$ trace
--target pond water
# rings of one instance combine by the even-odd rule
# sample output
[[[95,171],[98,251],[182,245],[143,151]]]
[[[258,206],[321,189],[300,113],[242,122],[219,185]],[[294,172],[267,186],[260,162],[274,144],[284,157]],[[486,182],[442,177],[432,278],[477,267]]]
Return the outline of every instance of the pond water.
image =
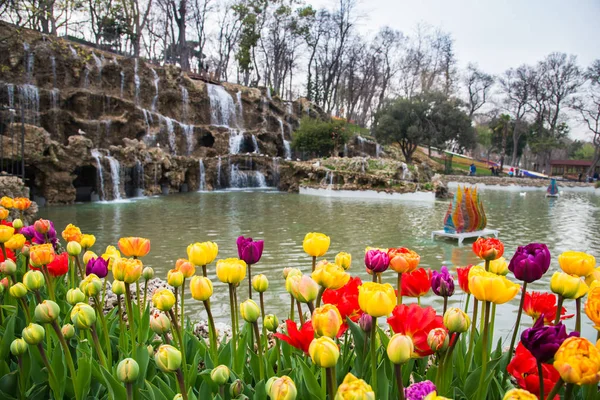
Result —
[[[302,251],[302,240],[308,231],[324,232],[331,237],[331,246],[325,257],[332,262],[338,251],[348,251],[353,257],[351,273],[367,281],[369,277],[364,270],[363,258],[365,246],[387,247],[406,246],[421,254],[421,266],[433,269],[446,265],[452,268],[478,262],[468,241],[464,247],[458,247],[455,241],[430,239],[430,232],[440,228],[449,202],[427,202],[319,197],[268,191],[226,191],[222,192],[192,193],[139,199],[118,203],[91,203],[40,209],[40,216],[53,220],[59,233],[69,223],[74,223],[85,233],[92,233],[98,238],[94,248],[99,254],[109,244],[115,245],[121,236],[141,236],[151,239],[152,251],[143,259],[144,265],[153,267],[158,277],[165,277],[178,258],[186,258],[186,246],[192,242],[211,240],[219,245],[219,258],[237,257],[236,238],[241,235],[265,240],[263,258],[253,268],[253,274],[264,273],[269,278],[270,286],[266,296],[267,313],[276,313],[282,321],[289,311],[289,296],[285,291],[282,268],[295,267],[309,273],[312,260]],[[518,191],[487,190],[480,191],[488,218],[488,227],[500,230],[500,238],[505,244],[505,255],[509,260],[517,246],[536,241],[548,244],[553,258],[551,269],[542,280],[528,287],[534,290],[549,290],[549,280],[553,271],[559,268],[555,257],[565,250],[587,251],[600,260],[600,197],[594,194],[566,192],[558,199],[546,199],[543,192],[530,191],[523,197]],[[209,268],[209,276],[214,282],[213,313],[220,322],[229,323],[228,288],[216,279],[214,262]],[[498,306],[495,334],[505,336],[513,331],[519,296],[509,304]],[[204,308],[187,294],[186,309],[193,320],[205,318]],[[443,300],[431,293],[422,300],[422,304],[433,305],[440,313]],[[583,336],[595,339],[595,333],[587,317],[582,315]],[[457,294],[450,298],[450,305],[460,306],[465,299],[457,284]],[[383,275],[385,281],[395,286],[396,275],[390,272]],[[247,297],[247,284],[242,284],[239,295],[240,302]],[[565,301],[570,312],[575,308],[574,301]],[[531,319],[524,315],[524,326],[530,326]],[[572,329],[574,320],[567,324]],[[414,300],[406,297],[405,303]]]

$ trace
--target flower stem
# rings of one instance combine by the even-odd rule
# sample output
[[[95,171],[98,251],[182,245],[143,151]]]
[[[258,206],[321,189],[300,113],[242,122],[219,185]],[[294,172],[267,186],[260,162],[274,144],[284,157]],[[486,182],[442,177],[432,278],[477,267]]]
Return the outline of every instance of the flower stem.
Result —
[[[312,259],[312,272],[314,272],[316,267],[316,256],[313,256]]]
[[[545,399],[544,394],[544,389],[543,370],[542,364],[541,362],[536,360],[538,372],[539,379],[539,383],[540,391],[539,389],[540,397],[538,397],[542,400],[544,400]]]
[[[395,377],[399,394],[398,398],[399,400],[403,400],[405,399],[404,395],[404,391],[402,375],[402,365],[400,364],[396,364],[394,365]]]
[[[46,265],[42,265],[41,268],[44,277],[48,288],[48,292],[49,296],[52,301],[56,301],[52,282],[51,277],[48,270]]]
[[[324,286],[320,286],[317,296],[316,301],[316,307],[320,307],[322,299],[322,296],[325,290],[325,288]]]
[[[489,301],[484,301],[484,317],[483,332],[482,355],[482,366],[479,385],[478,390],[478,399],[484,399],[483,394],[485,379],[486,379],[488,359],[488,330],[489,326],[488,321],[491,307]]]
[[[51,324],[57,336],[65,354],[67,366],[71,375],[71,379],[73,383],[75,387],[76,377],[75,369],[71,353],[68,346],[63,334],[55,319]],[[75,390],[75,396],[77,400],[80,398],[77,395],[78,390]]]
[[[312,302],[313,301],[308,301],[310,302],[306,303],[309,309],[311,316],[312,317],[313,312],[314,314],[315,307]]]
[[[259,371],[260,381],[264,380],[264,371],[263,360],[262,349],[261,338],[259,329],[257,321],[252,324],[253,326],[254,331],[256,338],[257,348],[257,352],[259,364]]]
[[[575,300],[576,302],[576,316],[575,331],[580,332],[581,332],[581,297]]]
[[[489,272],[490,264],[490,260],[485,260],[485,271],[488,272]]]
[[[144,292],[143,303],[144,311],[147,305],[147,299],[148,285],[148,281],[146,278],[144,286]]]
[[[370,348],[371,358],[371,368],[372,372],[371,385],[377,397],[378,388],[377,383],[377,350],[376,346],[377,324],[377,318],[372,316],[371,340]]]
[[[442,316],[445,315],[447,308],[448,302],[448,298],[447,296],[443,296],[443,309]]]
[[[171,308],[168,312],[168,313],[172,321],[174,328],[176,332],[182,356],[182,364],[184,368],[187,368],[186,360],[186,356],[185,345],[183,340],[183,336],[181,328],[179,325],[177,318],[174,313],[172,309]]]
[[[475,297],[474,299],[473,316],[471,328],[471,333],[469,339],[469,346],[467,354],[467,359],[468,365],[466,370],[469,371],[472,362],[473,352],[474,341],[476,330],[476,325],[478,310],[478,301]]]
[[[372,272],[372,282],[377,283],[377,274],[374,272]]]
[[[183,333],[183,330],[185,326],[184,306],[185,302],[185,278],[184,278],[182,287],[181,298],[181,322],[180,327]]]
[[[107,368],[107,365],[105,356],[99,341],[97,333],[94,325],[92,325],[90,330],[94,345],[100,361],[100,364],[106,368]]]
[[[564,381],[560,377],[554,386],[551,391],[546,397],[548,399],[553,399],[562,387],[564,385]]]
[[[188,397],[184,380],[183,374],[181,368],[180,368],[175,372],[177,379],[177,380],[180,390],[180,392],[184,400],[188,400]]]
[[[49,362],[46,353],[42,344],[43,343],[38,343],[37,346],[38,349],[43,362],[48,372],[49,379],[54,380],[56,383],[56,378]]]
[[[210,332],[209,333],[209,338],[210,342],[211,352],[213,356],[213,362],[216,364],[218,361],[218,350],[216,330],[213,317],[210,306],[210,299],[206,300],[203,303],[207,313],[209,325]]]
[[[299,317],[301,325],[304,325],[305,322],[303,313],[302,312],[301,303],[298,301],[296,301],[297,306],[298,310]]]
[[[471,295],[470,293],[467,293],[465,307],[465,311],[469,312],[468,311],[470,301]]]
[[[335,370],[335,365],[334,367],[328,368],[326,369],[327,381],[328,392],[329,394],[329,399],[334,399],[337,391],[337,384]]]
[[[28,325],[31,321],[31,318],[30,313],[24,298],[19,298],[19,302],[20,302],[24,312],[26,319]]]
[[[179,309],[178,305],[179,295],[178,287],[175,287],[174,292],[175,298],[174,311],[174,315],[177,320],[179,317]]]
[[[230,307],[231,312],[232,338],[231,342],[232,346],[233,358],[233,365],[236,366],[237,364],[236,360],[237,356],[236,346],[237,342],[236,321],[235,314],[236,310],[235,306],[234,293],[233,284],[228,285],[229,289]]]
[[[249,299],[252,299],[252,275],[251,268],[252,264],[247,264],[248,285],[249,293]]]
[[[85,278],[85,272],[82,266],[80,261],[79,256],[74,256],[75,259],[78,271],[82,280]]]
[[[511,359],[512,355],[516,341],[517,336],[519,331],[523,307],[526,294],[527,282],[524,280],[522,294],[517,315],[516,324],[512,337],[511,342],[508,353]]]
[[[134,320],[132,306],[131,301],[131,292],[129,283],[125,283],[126,295],[126,308],[130,331],[129,335],[131,338],[132,351],[131,355],[135,355],[135,337]]]
[[[295,322],[294,317],[294,312],[295,300],[293,296],[291,295],[290,294],[291,299],[290,316],[290,321],[291,319],[294,323]]]
[[[397,294],[397,305],[401,305],[402,303],[402,273],[398,273],[397,282],[398,293]]]
[[[94,298],[94,302],[96,306],[96,311],[98,314],[99,319],[102,326],[103,332],[104,337],[105,335],[105,343],[106,349],[108,353],[108,364],[112,366],[112,347],[111,347],[107,324],[106,323],[104,314],[103,309],[100,303],[97,294]]]
[[[574,387],[574,384],[572,383],[567,383],[564,398],[564,400],[570,400],[572,396]]]
[[[562,312],[562,308],[564,300],[564,298],[562,295],[558,294],[558,296],[557,309],[555,318],[554,325],[556,325],[559,323],[561,314]]]
[[[128,383],[126,384],[127,400],[133,400],[133,387],[132,383]]]

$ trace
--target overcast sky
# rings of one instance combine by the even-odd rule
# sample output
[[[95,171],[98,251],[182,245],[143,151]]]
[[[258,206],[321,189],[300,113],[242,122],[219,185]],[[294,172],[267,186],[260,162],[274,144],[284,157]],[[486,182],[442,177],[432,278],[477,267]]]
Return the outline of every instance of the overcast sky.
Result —
[[[487,73],[498,74],[509,68],[525,63],[534,64],[552,52],[563,52],[576,55],[581,66],[586,67],[595,59],[600,57],[600,0],[420,0],[359,0],[360,30],[366,33],[376,32],[381,26],[389,26],[410,35],[418,23],[425,23],[449,32],[455,41],[456,56],[460,67],[464,68],[469,62],[474,62]],[[336,0],[315,0],[310,2],[318,7],[332,7]],[[581,137],[586,132],[572,123],[574,136]]]

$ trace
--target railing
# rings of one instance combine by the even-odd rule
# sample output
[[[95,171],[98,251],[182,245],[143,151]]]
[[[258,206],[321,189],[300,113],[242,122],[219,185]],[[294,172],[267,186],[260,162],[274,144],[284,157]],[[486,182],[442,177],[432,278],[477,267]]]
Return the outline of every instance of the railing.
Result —
[[[25,127],[24,123],[25,117],[25,112],[23,108],[10,108],[5,105],[0,105],[0,174],[5,175],[19,176],[25,181],[25,162],[24,158],[25,136]],[[13,118],[5,118],[11,113],[20,115],[20,120],[17,124]],[[5,148],[5,142],[4,137],[10,136],[10,148]]]

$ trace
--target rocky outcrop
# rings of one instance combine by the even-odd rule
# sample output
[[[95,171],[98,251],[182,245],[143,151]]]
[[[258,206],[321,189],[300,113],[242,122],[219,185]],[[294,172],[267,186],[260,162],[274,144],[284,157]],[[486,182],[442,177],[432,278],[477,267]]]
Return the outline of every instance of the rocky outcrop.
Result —
[[[0,197],[8,196],[12,198],[21,197],[29,198],[30,194],[29,189],[20,177],[5,175],[0,175]],[[10,210],[12,219],[19,218],[23,219],[27,223],[32,223],[38,211],[38,205],[34,202],[32,202],[31,206],[21,214],[19,210],[13,209]]]

